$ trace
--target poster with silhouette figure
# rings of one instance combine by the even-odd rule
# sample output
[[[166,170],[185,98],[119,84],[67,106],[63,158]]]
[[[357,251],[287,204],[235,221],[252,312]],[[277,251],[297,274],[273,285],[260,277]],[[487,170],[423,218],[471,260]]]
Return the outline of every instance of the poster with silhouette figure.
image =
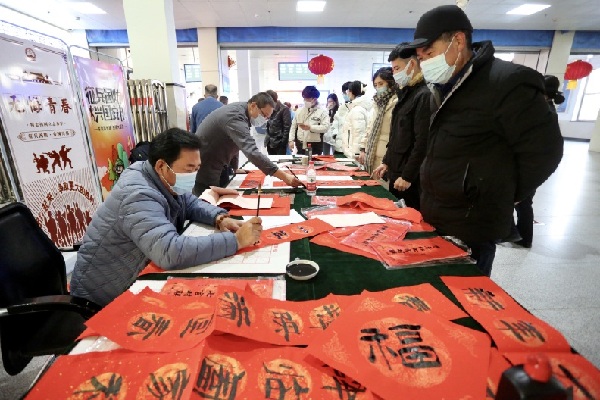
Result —
[[[4,124],[7,150],[13,163],[15,176],[24,202],[31,210],[41,227],[58,247],[69,247],[81,239],[100,201],[99,184],[91,165],[87,142],[66,62],[66,54],[63,50],[0,34],[0,52],[3,56],[0,62],[0,116]]]
[[[94,151],[95,161],[98,168],[102,189],[103,199],[112,190],[122,172],[129,166],[129,155],[135,145],[128,94],[121,66],[85,58],[74,56],[76,74],[78,75],[83,103],[89,123],[91,143]]]

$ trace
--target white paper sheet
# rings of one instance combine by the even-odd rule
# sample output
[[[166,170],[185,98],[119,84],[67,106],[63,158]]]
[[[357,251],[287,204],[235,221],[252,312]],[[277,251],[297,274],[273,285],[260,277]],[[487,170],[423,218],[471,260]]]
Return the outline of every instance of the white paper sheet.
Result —
[[[294,223],[301,222],[305,221],[305,218],[296,211],[297,210],[292,209],[289,216],[267,216],[261,217],[263,229],[270,229],[275,227],[284,226]],[[252,218],[252,216],[244,216],[243,219],[248,220]]]
[[[313,217],[322,220],[337,228],[346,227],[352,227],[378,223],[385,223],[385,220],[373,212],[366,212],[368,213],[356,214],[339,214],[317,215]]]
[[[268,209],[272,208],[273,198],[262,198],[259,205],[258,198],[253,198],[243,197],[241,194],[237,195],[223,195],[221,196],[212,189],[206,189],[199,198],[215,206],[221,206],[225,204],[231,204],[243,209],[255,209],[258,207],[261,209]]]

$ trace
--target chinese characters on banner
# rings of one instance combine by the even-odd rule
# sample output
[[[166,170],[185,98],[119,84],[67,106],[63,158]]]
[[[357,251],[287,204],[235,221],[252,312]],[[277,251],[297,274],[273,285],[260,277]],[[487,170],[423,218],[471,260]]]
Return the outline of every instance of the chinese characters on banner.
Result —
[[[440,237],[433,237],[433,238],[406,240],[396,243],[377,243],[373,244],[373,248],[384,264],[390,268],[415,266],[429,262],[453,259],[468,256],[467,252],[450,242]]]
[[[185,297],[199,296],[202,297],[213,297],[217,295],[218,287],[223,285],[237,288],[241,290],[245,290],[247,284],[253,292],[260,297],[269,298],[273,298],[274,283],[274,279],[257,279],[253,280],[245,279],[213,279],[209,278],[189,279],[173,278],[168,280],[161,290],[161,294],[168,294],[176,296]]]
[[[0,35],[0,53],[2,57],[0,64],[0,114],[6,130],[5,135],[25,202],[42,228],[57,246],[68,247],[81,240],[89,222],[100,201],[100,195],[95,177],[92,169],[85,137],[72,89],[64,51],[21,39]]]
[[[122,69],[117,65],[75,56],[74,58],[76,71],[80,81],[84,107],[89,122],[91,143],[93,148],[102,188],[103,198],[107,196],[123,171],[129,166],[129,155],[135,144],[131,119],[130,105],[127,100],[127,90],[124,79]]]

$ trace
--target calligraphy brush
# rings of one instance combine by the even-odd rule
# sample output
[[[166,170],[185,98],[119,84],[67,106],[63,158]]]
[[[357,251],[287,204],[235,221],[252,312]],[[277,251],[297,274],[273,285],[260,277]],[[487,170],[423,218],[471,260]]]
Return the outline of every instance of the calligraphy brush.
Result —
[[[258,187],[258,199],[257,204],[256,217],[259,217],[260,201],[262,189],[261,191],[261,184],[259,184]]]
[[[301,182],[301,186],[305,188],[306,189],[307,189],[306,185],[300,181],[296,174],[292,171],[293,170],[288,167],[290,166],[286,166],[286,167],[290,172],[296,179]]]

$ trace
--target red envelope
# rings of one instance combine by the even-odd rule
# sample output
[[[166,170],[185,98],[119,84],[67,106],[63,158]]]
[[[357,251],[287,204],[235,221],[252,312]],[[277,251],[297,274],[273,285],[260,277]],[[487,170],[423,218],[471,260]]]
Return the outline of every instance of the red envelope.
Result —
[[[569,352],[563,353],[544,353],[549,358],[554,376],[567,388],[573,388],[573,399],[576,400],[600,399],[600,371],[592,364],[580,355],[573,354]],[[520,352],[522,353],[504,353],[504,356],[514,365],[524,364],[531,353]]]
[[[526,311],[503,290],[488,277],[446,277],[441,278],[469,314],[482,325],[487,332],[491,335],[496,345],[501,352],[515,352],[520,351],[527,352],[536,351],[540,352],[557,351],[570,352],[570,346],[562,334],[548,324]]]
[[[466,251],[440,237],[410,240],[406,240],[396,243],[376,243],[372,246],[376,253],[385,264],[392,268],[399,267],[415,266],[429,262],[464,257],[468,255]]]
[[[158,399],[188,399],[192,392],[194,378],[198,373],[202,352],[202,344],[192,349],[181,352],[157,353],[137,353],[120,350],[105,352],[95,352],[72,356],[60,356],[25,397],[30,400],[65,399]]]

